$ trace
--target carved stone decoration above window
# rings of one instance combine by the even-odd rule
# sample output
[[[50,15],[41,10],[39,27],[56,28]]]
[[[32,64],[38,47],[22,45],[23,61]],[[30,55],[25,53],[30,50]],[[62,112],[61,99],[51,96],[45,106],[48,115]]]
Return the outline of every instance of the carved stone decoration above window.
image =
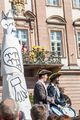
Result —
[[[49,24],[54,24],[61,25],[65,25],[66,23],[65,19],[60,16],[55,15],[53,16],[49,16],[51,17],[47,18],[46,22]]]
[[[27,27],[27,25],[30,29],[31,30],[35,29],[34,28],[35,17],[36,17],[31,11],[27,11],[25,12],[24,12],[23,16],[14,16],[16,26],[19,27]]]
[[[29,10],[25,12],[24,15],[25,16],[27,21],[29,21],[29,24],[31,31],[34,27],[34,21],[36,16],[30,11]]]
[[[80,27],[80,18],[76,19],[73,23],[73,27],[74,26]]]
[[[36,16],[30,11],[29,10],[24,12],[24,16],[28,19],[34,20]]]
[[[10,3],[11,1],[11,5],[14,15],[16,14],[18,16],[23,16],[24,10],[24,0],[11,0]]]

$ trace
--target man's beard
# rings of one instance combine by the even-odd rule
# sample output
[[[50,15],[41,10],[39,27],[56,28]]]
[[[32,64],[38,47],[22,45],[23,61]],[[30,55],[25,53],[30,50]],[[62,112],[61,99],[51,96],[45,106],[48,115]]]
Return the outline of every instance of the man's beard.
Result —
[[[59,81],[56,81],[56,84],[59,84]]]

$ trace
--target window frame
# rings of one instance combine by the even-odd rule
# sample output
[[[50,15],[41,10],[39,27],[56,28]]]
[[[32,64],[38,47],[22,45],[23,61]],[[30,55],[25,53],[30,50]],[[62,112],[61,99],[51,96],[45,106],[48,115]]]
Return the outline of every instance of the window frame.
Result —
[[[29,50],[29,34],[28,36],[29,32],[28,29],[18,28],[15,29],[17,30],[21,30],[24,31],[22,30],[26,31],[26,38],[27,36],[26,42],[26,46]],[[19,42],[21,42],[20,44],[22,47],[22,41]]]
[[[74,4],[74,0],[72,0],[72,5],[73,9],[80,9],[80,7],[79,7]]]
[[[78,40],[78,32],[80,32],[80,28],[78,29],[76,29],[76,35],[75,33],[76,42],[76,46],[77,54],[77,58],[79,58],[80,59],[79,51]]]
[[[51,41],[50,36],[50,31],[61,31],[62,33],[62,38],[61,42],[62,48],[62,55],[59,57],[63,58],[67,57],[67,53],[66,49],[67,51],[66,47],[66,43],[65,39],[66,39],[65,31],[65,27],[64,26],[60,27],[56,27],[52,26],[48,28],[49,30],[49,34],[50,46],[50,51],[52,51]]]
[[[59,4],[55,5],[54,4],[50,4],[49,5],[48,0],[46,0],[46,5],[48,6],[57,7],[61,7],[61,0],[59,0]]]
[[[53,32],[54,32],[56,39],[54,39],[54,41],[51,39],[50,39],[51,45],[51,46],[52,52],[54,47],[54,52],[56,52],[57,52],[57,56],[61,57],[62,55],[62,50],[61,48],[62,48],[62,31],[58,31],[52,30],[50,32],[50,38],[51,38],[52,31]],[[57,35],[58,35],[57,32],[61,34],[60,39],[58,42]],[[58,51],[58,47],[58,43],[60,43],[60,47],[59,47],[61,50],[59,51]],[[59,52],[61,53],[61,55],[58,55],[58,52]],[[52,46],[52,42],[54,45],[55,46]],[[55,50],[56,48],[56,51]]]

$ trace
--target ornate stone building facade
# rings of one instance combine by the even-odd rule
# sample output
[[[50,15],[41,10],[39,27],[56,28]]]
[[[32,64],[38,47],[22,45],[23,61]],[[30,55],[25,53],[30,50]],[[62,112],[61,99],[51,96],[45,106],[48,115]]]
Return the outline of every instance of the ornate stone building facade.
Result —
[[[64,89],[65,94],[66,94],[71,98],[73,109],[74,107],[78,114],[78,112],[80,108],[80,1],[78,0],[2,0],[4,1],[0,1],[0,11],[4,10],[6,13],[10,9],[12,9],[14,16],[16,27],[17,28],[16,35],[19,39],[21,46],[25,45],[26,48],[27,46],[28,51],[31,51],[33,46],[39,46],[44,47],[47,51],[51,51],[52,52],[50,62],[47,58],[47,62],[43,64],[42,59],[34,64],[30,64],[26,57],[26,61],[24,67],[26,80],[29,90],[32,90],[34,86],[36,80],[36,76],[35,75],[39,68],[44,67],[54,72],[58,70],[60,70],[62,74],[60,78],[60,84]],[[3,31],[1,25],[0,26],[0,43],[2,42],[3,38]],[[58,57],[60,61],[59,62],[54,58],[56,58]],[[51,62],[52,58],[52,61],[56,61],[58,62]]]

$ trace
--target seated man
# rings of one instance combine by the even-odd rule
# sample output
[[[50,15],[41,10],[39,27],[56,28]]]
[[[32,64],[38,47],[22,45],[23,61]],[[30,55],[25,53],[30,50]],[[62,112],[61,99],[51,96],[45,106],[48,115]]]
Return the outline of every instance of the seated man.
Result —
[[[48,75],[52,74],[51,73],[51,71],[45,69],[41,69],[43,70],[40,70],[38,74],[39,78],[35,85],[34,90],[34,103],[37,104],[41,104],[39,103],[46,104],[47,104],[48,101],[47,96],[47,91],[45,82],[48,80]]]
[[[58,85],[59,83],[59,76],[62,74],[58,73],[55,73],[51,75],[50,78],[50,82],[47,88],[48,94],[49,97],[53,98],[53,103],[60,104],[61,105],[65,105],[65,101],[64,97],[63,92],[61,92]]]
[[[7,99],[3,101],[0,103],[0,120],[19,120],[18,113],[18,106],[16,102],[12,99]]]

